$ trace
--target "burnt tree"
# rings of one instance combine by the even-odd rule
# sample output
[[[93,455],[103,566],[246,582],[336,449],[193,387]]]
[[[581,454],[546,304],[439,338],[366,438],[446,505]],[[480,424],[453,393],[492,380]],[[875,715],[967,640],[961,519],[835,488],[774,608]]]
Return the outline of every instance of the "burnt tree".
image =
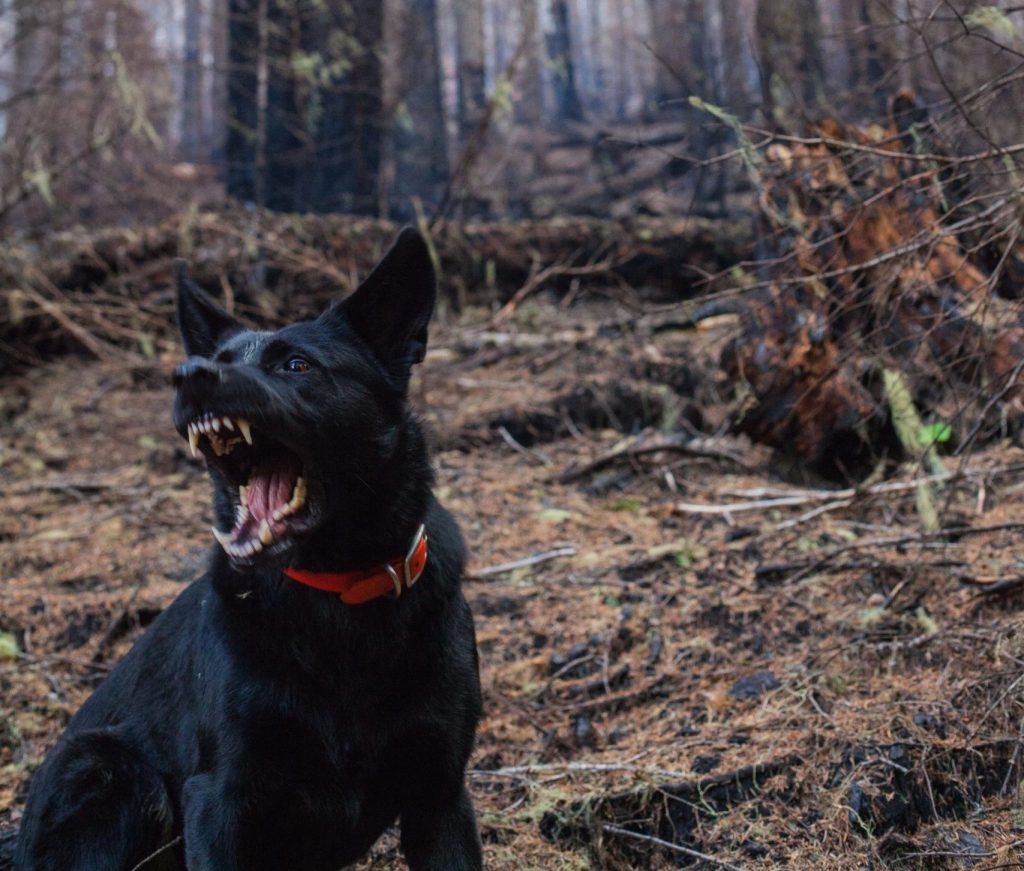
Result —
[[[559,118],[569,120],[581,120],[583,116],[582,108],[577,88],[573,55],[569,8],[567,0],[551,0],[551,13],[553,28],[547,37],[548,56],[553,70],[553,85],[556,113]]]
[[[486,51],[484,29],[484,13],[483,0],[461,0],[453,7],[456,31],[457,55],[458,120],[461,135],[464,139],[471,135],[479,121],[486,104],[486,76],[485,65]]]
[[[395,173],[391,196],[395,211],[405,220],[412,216],[411,200],[415,196],[433,208],[440,201],[448,176],[448,165],[444,107],[442,102],[441,67],[438,36],[436,0],[403,0],[402,4],[391,4],[392,19],[389,23],[389,36],[393,57],[389,63],[397,69],[394,119],[391,125],[391,149],[394,156]]]
[[[229,125],[226,146],[226,175],[229,195],[280,211],[347,211],[365,213],[375,212],[381,147],[382,75],[380,57],[383,22],[382,5],[372,0],[327,4],[313,0],[230,0],[228,29],[229,55],[228,86]]]

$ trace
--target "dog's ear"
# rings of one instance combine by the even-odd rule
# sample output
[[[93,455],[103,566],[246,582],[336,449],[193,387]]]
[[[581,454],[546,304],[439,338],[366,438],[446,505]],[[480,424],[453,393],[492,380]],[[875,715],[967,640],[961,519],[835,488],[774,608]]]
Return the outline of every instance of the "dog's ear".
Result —
[[[369,346],[386,367],[397,375],[407,375],[411,366],[424,360],[428,335],[428,326],[436,300],[436,278],[429,250],[421,234],[415,228],[407,227],[402,231],[393,245],[380,262],[354,293],[328,310],[320,317],[328,322],[341,316]]]
[[[225,311],[190,278],[186,261],[176,258],[175,266],[177,289],[177,322],[187,356],[210,357],[221,340],[231,333],[243,329],[242,324]]]

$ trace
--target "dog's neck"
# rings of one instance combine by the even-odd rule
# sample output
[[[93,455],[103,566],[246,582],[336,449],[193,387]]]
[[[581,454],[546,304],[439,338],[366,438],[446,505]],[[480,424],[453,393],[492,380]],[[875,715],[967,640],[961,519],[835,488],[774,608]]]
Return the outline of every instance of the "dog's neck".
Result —
[[[292,567],[321,572],[332,572],[366,568],[404,556],[416,531],[423,522],[432,500],[432,476],[423,435],[417,424],[409,418],[401,428],[391,460],[379,465],[372,478],[351,489],[350,496],[337,508],[333,517],[301,546],[292,559]]]

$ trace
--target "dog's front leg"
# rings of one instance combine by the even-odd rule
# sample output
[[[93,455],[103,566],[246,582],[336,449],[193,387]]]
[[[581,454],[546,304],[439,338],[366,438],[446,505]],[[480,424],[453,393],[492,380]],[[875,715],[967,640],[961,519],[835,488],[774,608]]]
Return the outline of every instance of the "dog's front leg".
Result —
[[[406,807],[401,814],[401,845],[411,871],[479,871],[482,867],[482,853],[474,810],[467,791],[463,785],[453,798],[442,802],[423,800],[415,807]]]
[[[231,802],[226,800],[211,774],[200,774],[189,778],[185,783],[183,793],[184,817],[184,836],[188,871],[233,871],[242,867],[238,851],[238,837],[236,816]]]

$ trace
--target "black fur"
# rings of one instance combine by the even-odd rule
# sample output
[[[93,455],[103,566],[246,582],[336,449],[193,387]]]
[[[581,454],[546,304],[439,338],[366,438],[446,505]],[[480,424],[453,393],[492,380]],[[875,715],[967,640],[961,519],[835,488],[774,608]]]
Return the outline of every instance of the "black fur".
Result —
[[[168,608],[80,710],[32,782],[19,840],[16,867],[25,871],[125,871],[180,834],[183,840],[146,866],[211,871],[333,871],[362,857],[387,826],[400,819],[402,848],[413,871],[479,869],[481,854],[475,819],[463,777],[481,707],[472,619],[459,585],[466,554],[455,521],[434,499],[424,439],[405,402],[409,367],[422,358],[435,291],[433,271],[423,239],[407,229],[362,288],[317,319],[269,333],[247,331],[181,274],[179,284],[179,323],[190,359],[178,369],[174,421],[179,433],[203,409],[245,417],[300,457],[309,486],[309,512],[290,541],[253,560],[231,561],[218,546],[206,574]],[[425,575],[402,597],[353,606],[282,576],[283,565],[328,572],[368,567],[402,554],[422,521],[430,546]],[[210,461],[219,528],[231,526],[235,502],[230,472]],[[290,372],[283,365],[297,355],[310,362],[310,371]]]

